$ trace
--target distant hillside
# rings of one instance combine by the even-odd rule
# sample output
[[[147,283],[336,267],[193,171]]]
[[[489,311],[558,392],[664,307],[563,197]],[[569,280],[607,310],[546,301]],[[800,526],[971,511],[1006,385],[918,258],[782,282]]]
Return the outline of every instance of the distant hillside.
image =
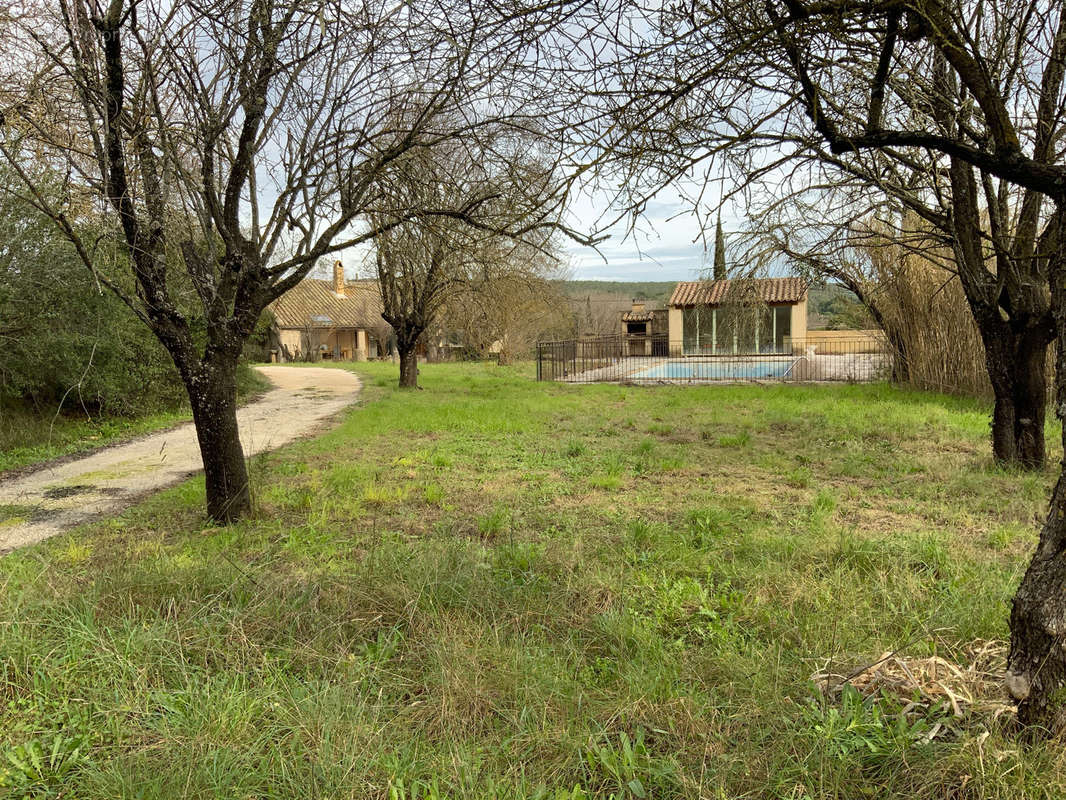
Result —
[[[841,285],[830,282],[810,287],[808,305],[808,326],[810,330],[827,329],[869,329],[877,326],[854,293]]]
[[[646,300],[655,301],[663,305],[667,302],[677,281],[633,282],[583,280],[557,281],[561,292],[571,298],[582,299],[589,296],[600,297],[611,295],[628,302],[634,297],[643,296]]]

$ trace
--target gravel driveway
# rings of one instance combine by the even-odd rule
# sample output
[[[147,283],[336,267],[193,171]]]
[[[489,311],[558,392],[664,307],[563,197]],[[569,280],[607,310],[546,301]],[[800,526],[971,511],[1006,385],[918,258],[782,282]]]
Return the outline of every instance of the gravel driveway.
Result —
[[[0,554],[42,540],[68,528],[122,511],[146,494],[174,484],[203,469],[193,424],[187,423],[170,430],[146,436],[81,457],[0,481]],[[239,409],[238,418],[242,443],[247,456],[269,450],[317,430],[326,419],[354,402],[362,386],[358,378],[347,370],[316,367],[259,366],[258,370],[275,386],[258,400]]]

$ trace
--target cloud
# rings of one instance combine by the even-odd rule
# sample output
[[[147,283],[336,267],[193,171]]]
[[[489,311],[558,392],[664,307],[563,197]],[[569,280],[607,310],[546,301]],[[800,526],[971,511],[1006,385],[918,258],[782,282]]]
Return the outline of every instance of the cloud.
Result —
[[[584,247],[571,243],[568,248],[575,279],[642,281],[657,280],[664,281],[697,279],[713,262],[714,228],[705,231],[692,210],[691,204],[679,199],[658,197],[649,201],[633,229],[629,231],[624,221],[616,224],[608,231],[610,237],[596,249]],[[604,218],[604,203],[598,203],[596,197],[584,196],[569,209],[572,221],[580,230],[592,230]],[[727,231],[739,229],[739,219],[726,209],[723,215],[723,227]]]

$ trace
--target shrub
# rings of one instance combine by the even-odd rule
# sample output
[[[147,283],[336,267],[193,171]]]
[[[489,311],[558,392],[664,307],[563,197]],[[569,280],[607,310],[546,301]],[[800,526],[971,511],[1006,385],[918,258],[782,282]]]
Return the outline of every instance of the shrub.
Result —
[[[14,197],[4,194],[0,200],[0,217],[5,227],[0,265],[0,405],[26,404],[37,411],[81,408],[94,414],[133,415],[146,409],[178,404],[184,396],[171,360],[146,327],[109,290],[94,281],[72,247],[47,219]],[[100,238],[87,231],[86,240],[93,241]],[[102,259],[111,257],[99,249],[96,254]]]

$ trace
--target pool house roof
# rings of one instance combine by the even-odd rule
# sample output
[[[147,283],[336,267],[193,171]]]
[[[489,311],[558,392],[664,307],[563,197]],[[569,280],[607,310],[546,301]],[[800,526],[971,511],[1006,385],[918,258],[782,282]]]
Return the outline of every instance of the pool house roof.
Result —
[[[678,282],[668,303],[672,307],[717,306],[726,302],[732,292],[739,292],[737,299],[746,299],[752,291],[762,303],[776,305],[793,305],[804,301],[807,294],[807,283],[803,278],[793,277],[783,278],[759,278],[731,280],[727,279],[707,281]]]

